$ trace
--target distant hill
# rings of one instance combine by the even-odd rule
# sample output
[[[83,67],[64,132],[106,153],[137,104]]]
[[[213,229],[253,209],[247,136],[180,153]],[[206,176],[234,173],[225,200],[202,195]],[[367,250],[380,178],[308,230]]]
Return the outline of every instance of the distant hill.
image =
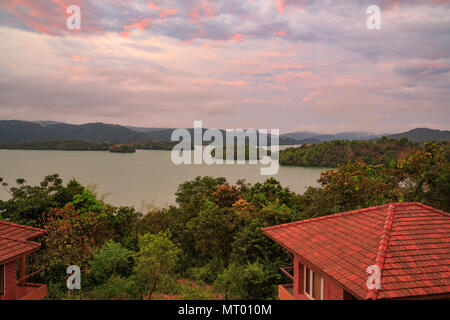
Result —
[[[305,138],[307,139],[298,140],[298,144],[304,145],[305,143],[305,145],[312,144],[317,144],[322,142],[321,140],[314,138]]]
[[[139,132],[151,133],[151,136],[154,138],[165,141],[170,139],[172,132],[176,128],[156,128],[138,127],[128,126],[126,127],[134,131]],[[279,141],[280,145],[294,145],[299,144],[299,140],[293,137],[290,137],[286,135],[280,135],[279,137]],[[222,131],[224,138],[225,136],[225,131],[221,129],[221,133]],[[193,133],[193,129],[188,129],[191,133],[192,135]],[[203,131],[206,130],[205,128]]]
[[[370,140],[379,138],[384,135],[376,135],[371,133],[365,132],[345,132],[333,134],[323,134],[308,132],[294,132],[281,135],[284,137],[287,137],[295,139],[300,143],[306,143],[311,144],[323,142],[327,142],[337,140]]]
[[[129,143],[139,141],[146,140],[146,136],[121,126],[99,123],[92,123],[80,125],[76,125],[61,123],[45,124],[14,120],[9,121],[0,121],[0,144],[12,142],[50,141],[61,140],[73,140],[97,142],[103,142],[116,144],[121,143]]]
[[[388,138],[398,139],[403,137],[407,138],[411,141],[421,143],[425,141],[433,141],[431,140],[440,141],[450,141],[450,131],[446,131],[436,130],[425,128],[417,128],[412,130],[402,133],[391,135],[388,136]]]
[[[309,132],[294,132],[290,133],[283,134],[280,136],[292,138],[298,140],[298,141],[311,138],[319,135],[320,134]]]
[[[322,142],[328,142],[336,140],[376,140],[384,136],[393,139],[398,139],[404,137],[408,138],[412,142],[422,143],[425,141],[450,141],[450,131],[444,131],[425,128],[417,128],[407,132],[396,134],[374,134],[366,132],[347,132],[332,134],[322,134],[307,132],[296,132],[284,134],[281,136],[296,139],[299,144],[314,144]]]
[[[174,128],[155,128],[133,127],[101,123],[91,123],[79,125],[70,124],[52,121],[44,121],[32,122],[16,120],[0,120],[0,144],[21,142],[64,141],[72,140],[116,144],[124,144],[140,142],[163,141],[170,141]],[[376,140],[383,135],[376,135],[366,132],[348,132],[333,134],[319,134],[308,132],[295,132],[280,135],[280,145],[316,144],[322,142],[327,142],[337,140]],[[419,128],[404,133],[389,135],[388,138],[397,138],[405,137],[414,142],[421,142],[430,140],[443,141],[450,141],[450,131],[442,131],[423,128]],[[188,130],[193,134],[193,128]]]
[[[140,142],[163,141],[171,141],[171,136],[174,129],[144,128],[128,127],[117,125],[98,123],[91,123],[78,125],[48,121],[31,122],[16,120],[0,120],[0,144],[23,142],[63,141],[74,140],[79,141],[102,142],[113,144],[124,144]],[[280,145],[293,145],[298,144],[298,141],[292,138],[280,136]],[[188,129],[191,133],[193,138],[193,129]]]
[[[60,124],[64,122],[52,121],[31,121],[31,122],[39,124],[46,126],[47,125]]]
[[[174,128],[155,128],[149,127],[151,128],[145,127],[140,127],[128,126],[124,126],[127,128],[134,131],[139,132],[152,132],[166,130],[174,130]]]

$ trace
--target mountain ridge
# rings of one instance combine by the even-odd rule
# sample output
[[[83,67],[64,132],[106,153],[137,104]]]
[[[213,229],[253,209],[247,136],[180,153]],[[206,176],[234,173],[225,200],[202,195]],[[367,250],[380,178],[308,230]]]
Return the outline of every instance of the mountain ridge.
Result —
[[[97,122],[82,124],[71,124],[53,121],[37,121],[7,120],[0,120],[0,144],[20,142],[30,142],[56,140],[75,140],[97,142],[104,142],[116,144],[121,143],[130,143],[161,140],[162,141],[170,141],[172,133],[175,128],[153,128],[126,126]],[[441,141],[450,141],[450,131],[446,130],[438,130],[426,128],[417,128],[402,133],[379,135],[368,132],[342,132],[334,134],[326,134],[314,133],[305,131],[280,134],[280,145],[314,144],[327,141],[340,140],[376,140],[384,136],[391,139],[407,138],[411,141],[421,143],[432,140]],[[187,128],[192,133],[193,128]]]
[[[33,122],[18,120],[0,120],[0,144],[22,142],[37,142],[55,140],[74,140],[96,142],[103,142],[115,144],[158,141],[171,141],[172,132],[176,129],[168,128],[156,128],[128,127],[115,124],[107,124],[99,122],[82,124],[81,125],[46,121]],[[280,136],[280,145],[289,145],[296,144],[297,140],[287,137]],[[187,128],[193,137],[193,128]],[[207,130],[204,127],[203,131]]]

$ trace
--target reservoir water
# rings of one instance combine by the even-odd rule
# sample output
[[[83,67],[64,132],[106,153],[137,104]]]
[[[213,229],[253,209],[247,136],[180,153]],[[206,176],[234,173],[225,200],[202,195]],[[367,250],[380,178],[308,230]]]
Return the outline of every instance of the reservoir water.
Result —
[[[241,165],[176,165],[171,162],[170,151],[139,150],[135,153],[128,153],[122,154],[97,151],[58,151],[0,150],[0,174],[10,185],[14,185],[17,178],[24,178],[30,185],[37,185],[45,175],[58,173],[66,184],[73,177],[83,184],[93,186],[98,194],[105,196],[105,201],[117,206],[123,205],[132,206],[140,210],[146,210],[148,204],[160,207],[175,204],[175,193],[180,184],[199,176],[225,177],[229,183],[234,184],[239,179],[246,179],[248,183],[262,182],[269,177],[260,175],[260,165]],[[318,186],[317,181],[323,168],[286,167],[280,166],[279,172],[274,176],[284,187],[288,187],[296,193],[303,193],[308,186]],[[7,200],[10,195],[0,187],[0,199]]]

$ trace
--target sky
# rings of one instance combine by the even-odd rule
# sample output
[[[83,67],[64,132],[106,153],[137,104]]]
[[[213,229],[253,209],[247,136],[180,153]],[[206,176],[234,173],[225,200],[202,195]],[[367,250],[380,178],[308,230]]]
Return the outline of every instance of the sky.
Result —
[[[195,120],[202,120],[204,127],[278,129],[282,132],[309,131],[324,133],[359,131],[378,133],[396,133],[422,126],[450,131],[450,0],[159,0],[1,0],[0,8],[0,119],[49,120],[76,123],[101,122],[144,127],[192,127]],[[367,7],[374,4],[381,8],[381,29],[372,31],[367,28]],[[65,10],[71,5],[78,5],[81,11],[81,29],[68,29],[66,22],[70,15]]]

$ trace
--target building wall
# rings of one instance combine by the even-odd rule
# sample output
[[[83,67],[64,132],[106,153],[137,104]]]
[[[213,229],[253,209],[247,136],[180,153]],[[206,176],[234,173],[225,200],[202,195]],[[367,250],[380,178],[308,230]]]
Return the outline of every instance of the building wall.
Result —
[[[280,300],[295,300],[294,297],[293,293],[290,292],[289,289],[292,289],[289,284],[287,285],[278,285],[278,296]]]
[[[299,296],[304,294],[304,267],[302,263],[300,261],[297,256],[294,256],[294,298],[298,300]]]
[[[329,280],[325,278],[324,281],[324,300],[343,300],[343,297],[344,289],[340,286]]]
[[[17,282],[16,275],[17,269],[16,262],[14,261],[9,263],[5,264],[5,295],[0,296],[1,301],[2,300],[12,300],[16,299],[16,280]]]
[[[323,292],[323,296],[324,300],[344,300],[344,288],[338,283],[316,269],[313,266],[309,265],[307,261],[303,261],[299,256],[294,255],[294,270],[293,293],[293,299],[297,300],[301,300],[310,299],[304,293],[304,270],[305,266],[307,267],[319,275],[324,279]],[[282,295],[285,296],[286,294]]]

